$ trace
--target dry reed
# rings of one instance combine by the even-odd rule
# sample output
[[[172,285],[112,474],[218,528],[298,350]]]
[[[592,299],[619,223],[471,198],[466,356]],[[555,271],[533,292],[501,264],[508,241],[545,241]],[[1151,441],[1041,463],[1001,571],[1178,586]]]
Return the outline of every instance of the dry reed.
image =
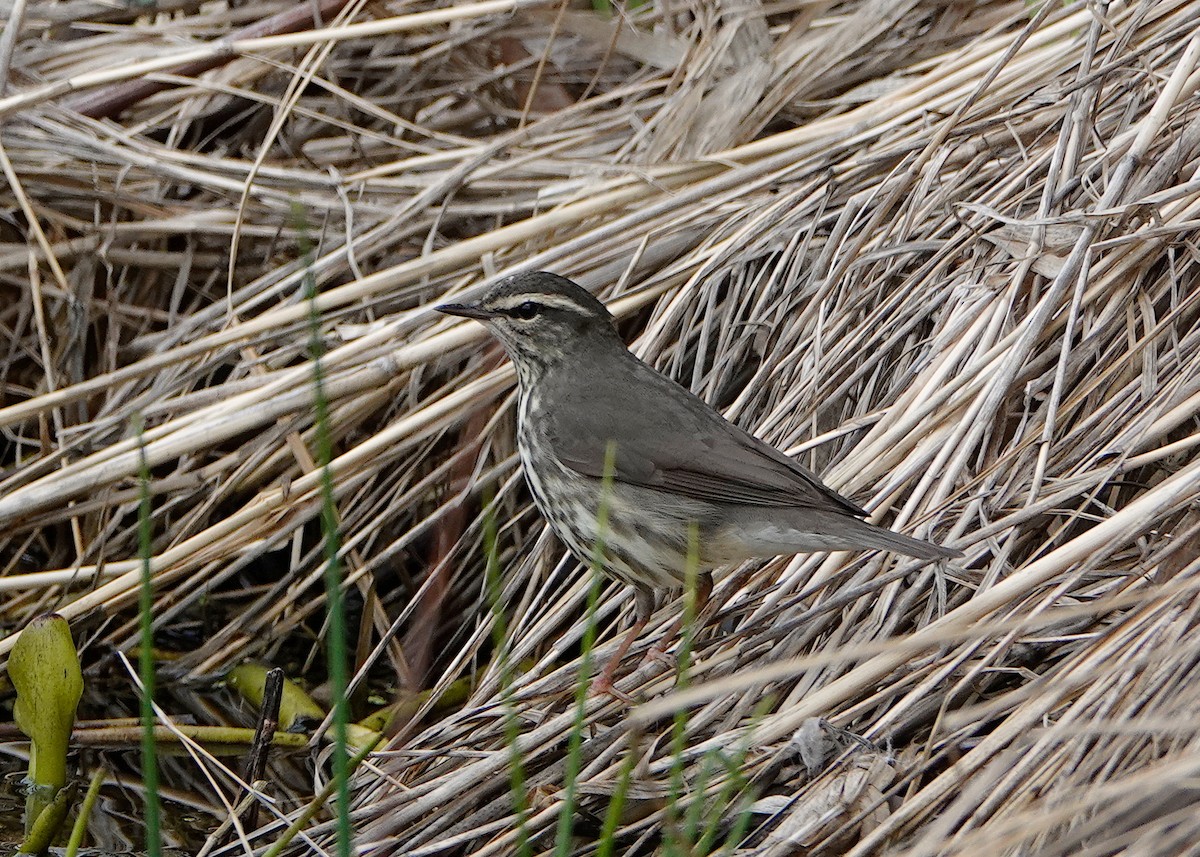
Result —
[[[514,378],[480,330],[432,315],[429,305],[502,272],[550,268],[611,298],[639,353],[772,443],[795,452],[890,526],[961,547],[967,559],[939,570],[881,554],[784,557],[724,574],[716,630],[698,639],[690,689],[676,692],[674,671],[653,661],[618,684],[646,704],[590,699],[580,787],[583,817],[602,817],[628,753],[635,753],[632,812],[617,839],[623,854],[660,847],[673,765],[671,713],[686,710],[682,802],[718,819],[722,835],[752,807],[741,854],[1198,854],[1193,796],[1200,570],[1200,258],[1200,5],[1172,0],[1133,3],[712,2],[599,12],[531,1],[331,3],[301,31],[226,37],[293,6],[174,3],[159,13],[107,4],[12,0],[0,54],[0,163],[6,177],[0,237],[3,469],[0,479],[0,564],[6,628],[56,608],[89,643],[93,675],[136,642],[138,456],[153,466],[155,621],[164,641],[188,639],[164,670],[164,708],[211,718],[233,716],[193,691],[244,658],[319,666],[323,600],[305,276],[317,282],[348,587],[357,597],[358,677],[441,691],[474,674],[469,701],[448,711],[426,709],[356,779],[358,839],[368,854],[510,854],[517,840],[490,607],[483,589],[482,499],[494,491],[511,659],[527,666],[515,685],[534,854],[549,850],[559,811],[587,576],[546,542],[517,475],[508,395]],[[301,765],[279,762],[264,826],[211,853],[259,848],[315,789]],[[227,814],[237,790],[218,762],[198,753],[174,770],[196,804]],[[631,604],[611,585],[599,605],[605,647]],[[630,665],[680,612],[664,603]],[[331,826],[318,819],[299,848],[330,848]],[[745,752],[739,772],[711,766],[713,752]]]

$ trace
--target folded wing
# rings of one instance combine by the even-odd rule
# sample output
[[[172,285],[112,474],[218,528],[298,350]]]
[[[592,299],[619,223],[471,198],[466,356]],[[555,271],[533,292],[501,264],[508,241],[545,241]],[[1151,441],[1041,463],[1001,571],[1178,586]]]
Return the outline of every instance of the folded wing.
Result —
[[[616,443],[613,479],[621,482],[667,490],[703,501],[768,506],[814,508],[861,517],[867,513],[823,484],[816,475],[777,450],[730,423],[700,399],[631,356],[630,373],[613,373],[607,378],[596,377],[588,387],[555,392],[570,402],[546,415],[545,428],[554,453],[567,466],[584,475],[600,479],[604,474],[606,451],[611,440]],[[614,375],[623,378],[622,383],[611,380]]]

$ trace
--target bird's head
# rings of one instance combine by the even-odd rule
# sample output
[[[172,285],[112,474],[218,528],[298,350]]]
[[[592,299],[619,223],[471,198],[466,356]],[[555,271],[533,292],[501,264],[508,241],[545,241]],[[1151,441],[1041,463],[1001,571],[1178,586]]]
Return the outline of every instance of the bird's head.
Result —
[[[566,359],[575,360],[580,349],[596,343],[617,343],[623,348],[613,317],[602,302],[577,284],[563,277],[547,272],[520,273],[499,281],[474,302],[447,304],[436,307],[442,313],[480,320],[499,339],[523,378],[530,379],[543,369]]]

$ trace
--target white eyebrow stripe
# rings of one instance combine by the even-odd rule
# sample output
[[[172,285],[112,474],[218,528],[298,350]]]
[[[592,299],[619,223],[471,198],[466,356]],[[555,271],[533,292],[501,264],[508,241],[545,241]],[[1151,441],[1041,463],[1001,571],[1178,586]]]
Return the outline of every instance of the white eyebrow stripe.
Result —
[[[543,294],[510,295],[492,305],[493,309],[499,311],[511,310],[529,301],[535,302],[548,307],[577,311],[581,310],[580,305],[571,298],[559,295]]]

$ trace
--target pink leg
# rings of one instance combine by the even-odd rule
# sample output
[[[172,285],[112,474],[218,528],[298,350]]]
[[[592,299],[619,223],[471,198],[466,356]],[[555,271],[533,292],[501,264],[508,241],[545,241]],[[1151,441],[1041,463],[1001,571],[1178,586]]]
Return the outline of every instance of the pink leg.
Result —
[[[713,587],[713,582],[711,574],[706,572],[699,575],[696,580],[696,586],[693,621],[696,628],[702,627],[709,618],[707,610]],[[668,663],[665,644],[680,635],[683,627],[685,616],[681,616],[648,651],[641,665],[652,659]]]
[[[617,650],[607,661],[603,670],[592,686],[594,693],[608,693],[628,701],[627,697],[617,691],[613,686],[613,680],[623,658],[652,617],[654,606],[653,593],[647,589],[637,588],[635,592],[637,609],[635,622],[619,645]]]

